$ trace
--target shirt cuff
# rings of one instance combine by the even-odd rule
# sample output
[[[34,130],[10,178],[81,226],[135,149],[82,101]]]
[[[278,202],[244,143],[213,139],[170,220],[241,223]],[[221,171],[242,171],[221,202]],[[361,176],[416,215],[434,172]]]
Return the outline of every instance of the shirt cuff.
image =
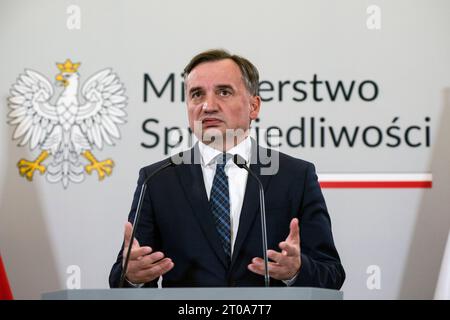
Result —
[[[297,272],[291,279],[287,280],[282,280],[285,285],[289,287],[293,285],[295,282],[298,276],[299,272]]]
[[[126,277],[125,280],[131,287],[136,288],[141,288],[145,285],[143,283],[137,284],[130,282]]]

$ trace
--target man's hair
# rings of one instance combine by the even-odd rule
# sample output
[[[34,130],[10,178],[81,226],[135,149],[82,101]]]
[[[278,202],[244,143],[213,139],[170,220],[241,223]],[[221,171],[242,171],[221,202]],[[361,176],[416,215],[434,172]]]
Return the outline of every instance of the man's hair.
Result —
[[[250,61],[243,57],[236,55],[231,54],[225,50],[221,49],[212,49],[200,53],[193,57],[186,67],[185,67],[183,72],[183,76],[185,80],[191,71],[198,65],[205,62],[211,62],[218,61],[226,59],[231,59],[237,64],[241,71],[242,77],[245,85],[248,91],[251,95],[255,96],[259,95],[259,73],[257,69]]]

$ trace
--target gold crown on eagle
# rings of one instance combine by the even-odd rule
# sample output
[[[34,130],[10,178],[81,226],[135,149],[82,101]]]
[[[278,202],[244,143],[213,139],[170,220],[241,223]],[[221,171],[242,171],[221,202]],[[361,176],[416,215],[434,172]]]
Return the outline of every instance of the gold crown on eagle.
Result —
[[[61,73],[75,73],[80,65],[80,63],[71,63],[73,62],[69,59],[65,59],[67,60],[63,63],[56,63],[57,66]]]

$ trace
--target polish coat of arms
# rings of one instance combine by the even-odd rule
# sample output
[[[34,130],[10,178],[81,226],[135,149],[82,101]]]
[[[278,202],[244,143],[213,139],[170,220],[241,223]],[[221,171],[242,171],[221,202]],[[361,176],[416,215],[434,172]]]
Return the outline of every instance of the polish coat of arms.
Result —
[[[66,190],[70,182],[79,183],[83,181],[86,173],[97,172],[99,180],[103,180],[107,176],[111,175],[115,163],[110,158],[99,162],[92,152],[94,148],[102,149],[104,145],[114,145],[114,139],[120,139],[120,133],[118,125],[125,123],[127,99],[124,86],[120,81],[117,75],[109,68],[97,72],[87,79],[79,91],[80,77],[78,70],[80,64],[67,59],[64,63],[56,63],[59,71],[55,78],[57,84],[63,90],[57,95],[51,82],[43,75],[27,68],[18,78],[11,88],[8,103],[11,110],[8,115],[8,124],[15,126],[13,139],[19,141],[18,146],[29,146],[31,150],[39,149],[40,153],[34,161],[20,159],[17,164],[20,175],[32,182],[35,171],[45,174],[48,181],[54,183],[61,183]],[[87,160],[86,164],[82,163],[82,158]],[[82,101],[78,98],[81,93]],[[43,163],[47,160],[48,164]]]

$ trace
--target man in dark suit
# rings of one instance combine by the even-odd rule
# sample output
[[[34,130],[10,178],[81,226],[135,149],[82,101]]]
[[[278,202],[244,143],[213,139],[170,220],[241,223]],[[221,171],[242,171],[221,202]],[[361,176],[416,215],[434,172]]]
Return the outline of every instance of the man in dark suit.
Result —
[[[258,186],[256,180],[234,164],[230,157],[237,154],[250,164],[250,169],[258,175],[264,186],[268,243],[269,271],[272,286],[307,286],[339,289],[344,282],[345,274],[333,241],[330,220],[313,165],[305,161],[274,151],[259,147],[249,136],[250,123],[259,115],[261,100],[258,94],[259,78],[257,69],[247,59],[219,50],[211,50],[196,55],[185,69],[185,85],[190,126],[199,141],[194,147],[183,154],[184,163],[164,170],[152,179],[143,202],[141,219],[136,232],[136,239],[131,240],[132,227],[129,221],[125,226],[125,240],[110,274],[110,287],[118,287],[123,264],[122,253],[132,246],[130,260],[126,276],[126,287],[157,286],[158,277],[163,276],[162,287],[264,286],[264,274],[261,223],[259,216]],[[143,180],[168,160],[141,169],[129,219],[133,221]]]

